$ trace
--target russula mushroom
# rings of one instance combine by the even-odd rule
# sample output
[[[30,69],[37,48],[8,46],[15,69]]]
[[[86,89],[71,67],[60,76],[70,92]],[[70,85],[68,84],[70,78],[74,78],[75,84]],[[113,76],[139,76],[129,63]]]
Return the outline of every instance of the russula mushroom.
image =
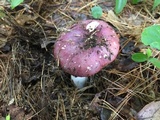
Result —
[[[66,72],[72,75],[72,79],[75,83],[73,75],[74,76],[81,77],[85,77],[84,78],[86,82],[86,77],[93,75],[98,72],[107,65],[111,63],[116,57],[119,51],[119,39],[113,28],[110,25],[103,21],[99,20],[84,20],[74,25],[66,32],[61,34],[59,38],[57,40],[54,45],[54,55],[57,60],[60,64],[61,68]],[[83,80],[78,80],[78,84],[79,82],[83,84],[84,84]],[[80,86],[76,86],[80,88],[81,88],[81,84]]]

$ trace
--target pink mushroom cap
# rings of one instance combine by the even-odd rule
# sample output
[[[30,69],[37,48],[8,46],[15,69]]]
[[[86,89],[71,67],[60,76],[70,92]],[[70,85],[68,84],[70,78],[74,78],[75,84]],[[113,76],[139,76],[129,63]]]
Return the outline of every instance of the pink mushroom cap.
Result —
[[[84,20],[86,21],[81,21],[77,24],[73,25],[67,32],[61,34],[59,38],[57,40],[54,45],[54,55],[57,60],[60,64],[61,68],[66,72],[72,75],[81,77],[85,77],[93,75],[112,62],[116,57],[119,51],[119,38],[114,30],[110,25],[103,21],[99,20]],[[86,26],[90,24],[95,23],[98,25],[94,28],[89,30]]]

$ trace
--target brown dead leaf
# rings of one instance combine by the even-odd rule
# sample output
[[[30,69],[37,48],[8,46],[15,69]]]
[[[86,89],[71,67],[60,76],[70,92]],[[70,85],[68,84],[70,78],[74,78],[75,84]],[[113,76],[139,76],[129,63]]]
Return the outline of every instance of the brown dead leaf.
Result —
[[[27,15],[20,15],[16,17],[16,19],[19,24],[23,26],[26,22],[30,21],[34,21],[37,17],[35,14],[35,16]]]
[[[23,108],[19,107],[15,105],[13,105],[9,106],[8,110],[9,108],[9,113],[12,119],[17,120],[21,120],[26,119],[24,120],[29,120],[30,117],[31,119],[32,113],[30,113],[26,115],[26,114]]]
[[[10,36],[12,31],[12,30],[9,26],[5,25],[1,24],[3,25],[0,25],[0,47],[1,49],[4,45],[5,47],[5,45],[8,40],[8,36]]]

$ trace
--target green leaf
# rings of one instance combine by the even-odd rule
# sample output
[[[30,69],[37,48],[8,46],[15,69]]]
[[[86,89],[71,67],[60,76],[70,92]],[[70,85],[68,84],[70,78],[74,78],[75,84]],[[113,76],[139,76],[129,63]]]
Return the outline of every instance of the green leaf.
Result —
[[[10,0],[11,8],[13,9],[22,3],[24,0]]]
[[[160,42],[154,42],[149,45],[153,48],[157,48],[156,49],[160,50]]]
[[[134,53],[132,56],[132,60],[136,62],[144,62],[148,60],[148,56],[146,54],[140,53]]]
[[[152,10],[153,10],[160,4],[160,0],[154,0],[154,2]]]
[[[142,43],[146,45],[150,45],[150,46],[155,48],[154,45],[155,47],[155,41],[156,43],[156,44],[160,44],[160,25],[151,25],[153,26],[146,27],[143,31],[141,35],[141,39]],[[157,45],[156,48],[158,49],[160,49],[160,48],[157,48]]]
[[[146,51],[146,54],[149,59],[152,55],[152,53],[151,49],[148,48]]]
[[[6,118],[6,120],[10,120],[10,115],[7,115]]]
[[[160,60],[159,60],[156,58],[150,58],[148,61],[152,63],[152,64],[158,68],[160,68]]]
[[[116,14],[118,14],[122,11],[125,6],[127,2],[127,0],[116,0],[115,11]]]
[[[97,19],[101,17],[103,12],[101,7],[99,6],[95,6],[91,8],[91,13],[93,17],[93,18]]]
[[[131,3],[133,4],[137,4],[143,0],[132,0]]]

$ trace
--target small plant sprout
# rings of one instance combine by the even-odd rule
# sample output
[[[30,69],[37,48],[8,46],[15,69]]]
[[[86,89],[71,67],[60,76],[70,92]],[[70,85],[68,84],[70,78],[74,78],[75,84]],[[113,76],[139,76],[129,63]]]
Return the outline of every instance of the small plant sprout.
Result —
[[[137,4],[143,0],[131,0],[132,5],[133,4]]]
[[[138,53],[134,53],[132,56],[132,60],[134,60],[136,62],[145,62],[147,61],[153,64],[155,67],[160,68],[160,60],[158,58],[154,58],[152,55],[152,50],[150,48],[158,50],[160,50],[160,25],[154,25],[150,26],[144,29],[141,35],[141,40],[143,44],[149,47],[145,52],[145,53],[142,52]]]
[[[154,0],[154,2],[152,10],[154,10],[159,4],[160,6],[160,0]]]
[[[127,3],[127,0],[116,0],[115,9],[114,10],[116,14],[119,14],[123,9]]]
[[[7,115],[5,120],[10,120],[10,114]]]
[[[103,12],[101,7],[99,6],[95,6],[91,8],[91,15],[94,17],[92,18],[98,19],[102,16]]]
[[[126,5],[127,4],[127,0],[115,0],[115,6],[114,10],[116,14],[117,14],[121,13],[123,9]],[[160,0],[154,0],[153,6],[152,9],[153,11],[159,4],[160,6]],[[148,2],[144,0],[131,0],[130,2],[133,4],[137,4],[144,1],[144,2]]]
[[[7,0],[10,2],[11,6],[12,10],[13,9],[25,1],[23,0]]]
[[[58,62],[59,61],[60,65],[63,70],[71,75],[71,78],[75,84],[78,88],[82,88],[86,81],[87,81],[88,77],[93,75],[100,71],[103,68],[112,62],[116,57],[119,51],[119,39],[113,28],[106,23],[106,22],[99,20],[84,20],[86,21],[81,21],[77,24],[72,26],[70,30],[70,31],[61,34],[54,45],[54,55]]]

